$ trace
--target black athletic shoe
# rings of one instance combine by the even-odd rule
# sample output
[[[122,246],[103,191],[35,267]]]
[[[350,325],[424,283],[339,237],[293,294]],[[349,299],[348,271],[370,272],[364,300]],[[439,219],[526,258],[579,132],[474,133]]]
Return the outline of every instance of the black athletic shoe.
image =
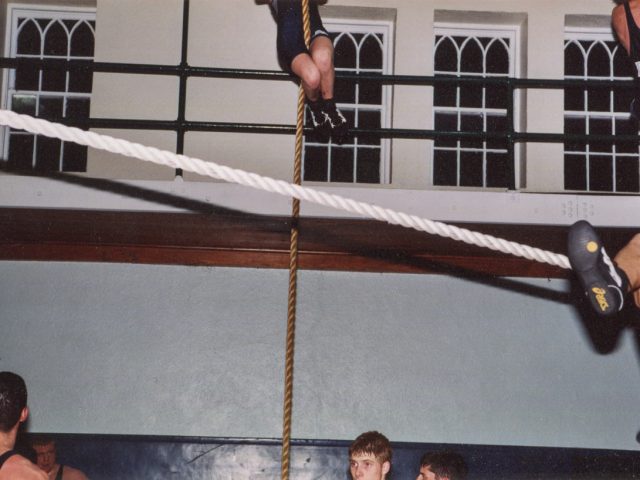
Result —
[[[594,310],[601,316],[612,316],[622,309],[628,286],[628,280],[625,273],[617,267],[607,254],[597,234],[591,225],[585,221],[579,221],[571,226],[568,236],[568,255],[570,263],[582,286]]]
[[[327,114],[323,111],[321,101],[313,102],[307,101],[310,122],[313,129],[314,141],[325,143],[329,141],[331,134],[331,127],[330,120]]]
[[[348,135],[349,129],[347,120],[337,107],[333,100],[329,100],[324,102],[323,110],[328,118],[331,130],[331,136],[334,141],[339,144],[342,144]]]

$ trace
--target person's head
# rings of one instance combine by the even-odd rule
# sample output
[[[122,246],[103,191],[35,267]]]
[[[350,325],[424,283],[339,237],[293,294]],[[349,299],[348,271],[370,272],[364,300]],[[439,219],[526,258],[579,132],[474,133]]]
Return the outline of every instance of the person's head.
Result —
[[[35,436],[31,441],[31,445],[36,454],[36,463],[40,469],[48,473],[56,466],[56,448],[54,439],[51,437],[43,435]]]
[[[467,466],[462,456],[454,452],[448,452],[433,452],[427,453],[421,458],[419,473],[416,480],[465,480],[468,472]]]
[[[358,436],[352,443],[349,448],[350,472],[353,479],[364,480],[383,480],[389,472],[391,467],[392,451],[389,440],[382,434],[376,431],[369,431]]]
[[[12,372],[4,371],[0,373],[0,432],[4,433],[8,433],[21,422],[25,421],[28,415],[27,404],[27,391],[25,382],[20,376]]]

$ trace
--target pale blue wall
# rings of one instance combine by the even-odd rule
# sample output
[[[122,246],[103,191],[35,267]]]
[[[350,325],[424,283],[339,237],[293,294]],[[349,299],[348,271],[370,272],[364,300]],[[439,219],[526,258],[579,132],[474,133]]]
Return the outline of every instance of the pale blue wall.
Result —
[[[562,446],[637,450],[636,434],[640,424],[640,381],[637,352],[631,332],[625,332],[612,353],[598,354],[573,308],[552,298],[568,288],[564,281],[530,280],[542,296],[519,293],[507,285],[503,288],[445,276],[300,271],[299,288],[293,434],[294,438],[351,439],[361,431],[376,428],[396,441]],[[252,437],[279,437],[282,433],[282,390],[288,273],[282,270],[70,263],[0,262],[0,369],[21,372],[30,386],[33,431]]]

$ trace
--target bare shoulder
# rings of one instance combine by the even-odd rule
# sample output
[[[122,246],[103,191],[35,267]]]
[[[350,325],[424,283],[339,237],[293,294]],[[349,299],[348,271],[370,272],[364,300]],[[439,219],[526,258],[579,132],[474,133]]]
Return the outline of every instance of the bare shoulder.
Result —
[[[623,45],[625,49],[629,52],[629,34],[627,26],[626,14],[624,8],[622,4],[619,4],[612,10],[611,21],[612,26],[618,39]]]
[[[24,457],[17,455],[8,459],[3,466],[2,470],[0,472],[0,480],[48,480],[48,475]]]
[[[625,13],[623,4],[618,4],[613,8],[612,13],[611,15],[614,22],[624,20],[625,18]]]
[[[77,469],[64,465],[63,480],[88,480],[85,474],[81,471]]]

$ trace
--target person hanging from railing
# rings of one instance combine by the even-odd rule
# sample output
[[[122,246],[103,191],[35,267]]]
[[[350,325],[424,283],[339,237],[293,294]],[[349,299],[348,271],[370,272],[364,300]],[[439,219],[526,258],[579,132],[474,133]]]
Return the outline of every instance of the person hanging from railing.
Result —
[[[612,25],[618,40],[625,49],[629,57],[636,67],[637,73],[635,79],[635,94],[630,106],[630,111],[631,117],[636,123],[640,121],[640,28],[638,25],[640,22],[640,0],[614,0],[617,5],[612,12]]]
[[[325,143],[330,137],[337,143],[342,143],[348,132],[348,122],[337,107],[334,98],[335,69],[333,60],[334,50],[329,34],[322,24],[317,5],[314,0],[309,0],[309,11],[311,31],[311,46],[307,49],[304,39],[302,5],[300,0],[270,0],[270,5],[277,23],[277,51],[283,67],[297,76],[301,81],[306,97],[314,133]]]
[[[621,311],[629,295],[633,297],[636,306],[640,309],[640,234],[636,234],[612,259],[608,255],[599,237],[594,229],[587,221],[581,220],[571,226],[568,236],[568,257],[571,265],[594,311],[601,316],[609,317]]]

